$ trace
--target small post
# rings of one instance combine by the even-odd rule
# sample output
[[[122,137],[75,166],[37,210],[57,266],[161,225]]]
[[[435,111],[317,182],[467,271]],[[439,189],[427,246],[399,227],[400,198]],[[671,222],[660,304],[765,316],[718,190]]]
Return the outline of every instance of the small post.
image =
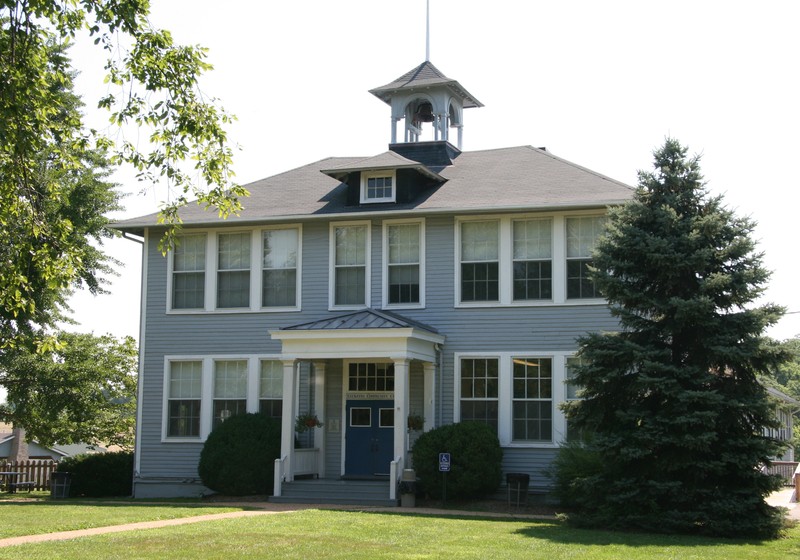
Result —
[[[450,471],[451,465],[451,460],[450,453],[445,452],[443,453],[439,453],[439,470],[442,474],[443,494],[443,508],[446,504],[446,474]]]

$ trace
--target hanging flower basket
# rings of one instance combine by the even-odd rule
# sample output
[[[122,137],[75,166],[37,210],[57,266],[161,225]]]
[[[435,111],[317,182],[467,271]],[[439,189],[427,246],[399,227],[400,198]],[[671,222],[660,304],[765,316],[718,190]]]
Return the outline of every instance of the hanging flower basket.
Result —
[[[315,414],[307,413],[298,416],[296,420],[295,427],[295,432],[301,433],[316,427],[322,427],[323,423],[319,420]]]
[[[417,415],[408,415],[407,425],[409,430],[419,431],[424,428],[424,417]]]

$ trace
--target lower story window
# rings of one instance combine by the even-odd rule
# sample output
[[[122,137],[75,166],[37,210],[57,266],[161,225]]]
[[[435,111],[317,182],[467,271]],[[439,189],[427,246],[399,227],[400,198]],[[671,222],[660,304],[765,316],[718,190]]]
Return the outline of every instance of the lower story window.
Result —
[[[247,360],[222,360],[214,362],[214,396],[212,430],[233,415],[246,413],[247,377]]]
[[[169,370],[168,403],[167,436],[172,437],[200,437],[202,363],[198,361],[188,361],[186,362],[171,362]]]
[[[552,408],[552,361],[548,358],[538,358],[524,357],[522,358],[513,358],[513,393],[512,416],[512,438],[516,441],[552,442],[553,415]]]
[[[280,419],[282,418],[283,376],[283,366],[282,362],[275,360],[262,360],[260,374],[259,405],[259,412],[270,417]]]
[[[461,380],[461,400],[460,404],[461,414],[460,421],[477,421],[486,423],[496,429],[498,425],[498,385],[499,375],[498,358],[466,358],[461,360],[460,366]]]

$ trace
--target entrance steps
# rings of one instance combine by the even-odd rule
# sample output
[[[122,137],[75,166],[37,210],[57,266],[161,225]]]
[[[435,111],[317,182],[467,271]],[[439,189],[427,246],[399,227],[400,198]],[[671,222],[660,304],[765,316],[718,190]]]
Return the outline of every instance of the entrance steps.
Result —
[[[397,500],[389,500],[389,484],[388,480],[377,481],[329,479],[309,479],[283,483],[280,497],[270,497],[268,501],[276,503],[291,503],[324,504],[396,507],[398,504]]]

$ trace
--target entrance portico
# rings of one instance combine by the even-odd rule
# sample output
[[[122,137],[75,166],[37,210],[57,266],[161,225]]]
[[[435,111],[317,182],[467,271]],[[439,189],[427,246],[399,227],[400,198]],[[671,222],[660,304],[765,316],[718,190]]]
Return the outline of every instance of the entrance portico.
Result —
[[[407,419],[410,412],[411,370],[422,371],[421,387],[415,386],[416,393],[422,395],[422,410],[426,430],[433,426],[434,410],[434,391],[438,348],[445,338],[429,326],[383,311],[365,310],[344,315],[270,331],[271,338],[282,342],[281,360],[284,364],[281,456],[276,464],[275,495],[280,496],[282,482],[293,480],[298,471],[298,459],[295,449],[295,421],[298,414],[297,382],[298,362],[311,362],[314,370],[314,396],[309,408],[323,424],[322,430],[315,430],[315,446],[318,450],[320,464],[325,465],[327,457],[341,456],[340,472],[328,472],[322,466],[318,472],[327,478],[389,476],[389,496],[394,499],[396,482],[403,468],[408,468],[408,438]],[[339,371],[341,363],[341,395],[331,387],[331,370]],[[333,449],[337,440],[341,449]]]

